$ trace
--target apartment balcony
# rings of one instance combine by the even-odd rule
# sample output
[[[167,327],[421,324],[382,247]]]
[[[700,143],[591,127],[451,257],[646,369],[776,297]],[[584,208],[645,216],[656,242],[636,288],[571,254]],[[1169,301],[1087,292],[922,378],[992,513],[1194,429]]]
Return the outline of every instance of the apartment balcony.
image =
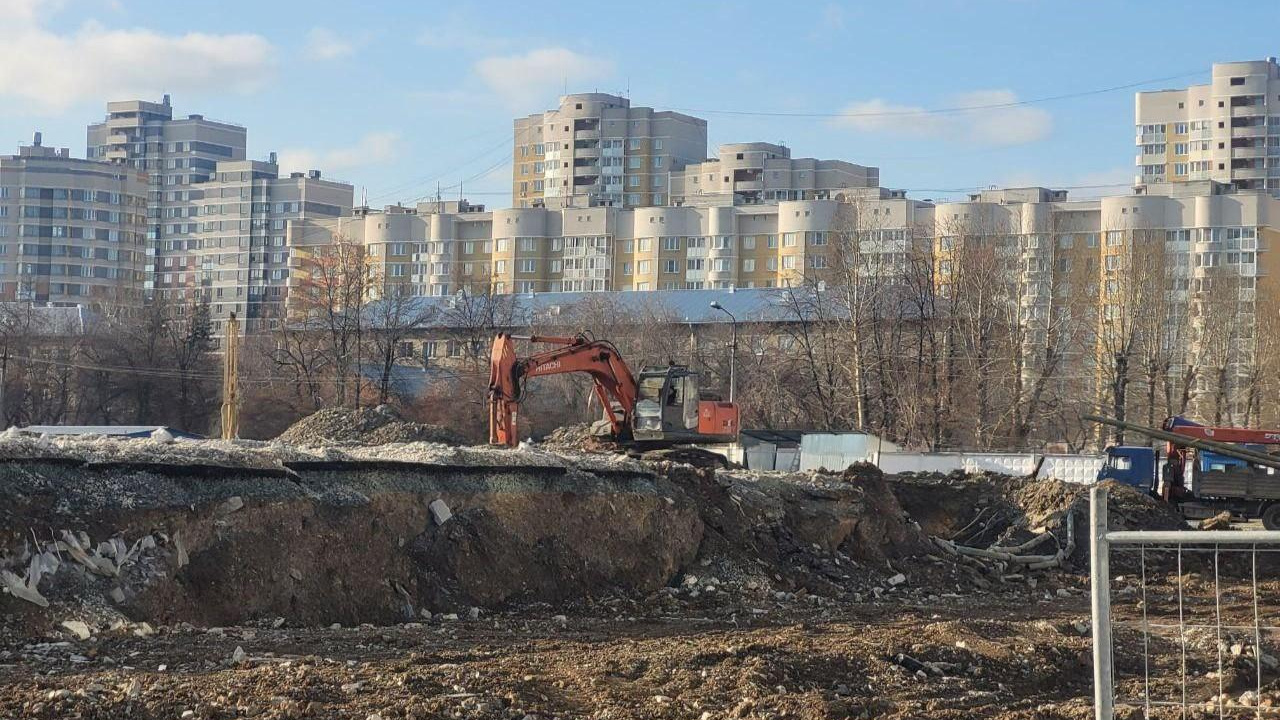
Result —
[[[1194,171],[1188,173],[1187,178],[1188,181],[1203,180],[1211,179],[1211,175],[1210,171],[1204,170]]]
[[[1261,104],[1256,105],[1240,105],[1231,107],[1231,117],[1248,117],[1261,116],[1266,114],[1266,106]]]
[[[110,130],[116,130],[126,128],[134,128],[141,125],[141,121],[135,117],[126,117],[122,118],[108,118],[104,125]]]
[[[733,192],[740,192],[761,191],[764,189],[764,185],[763,181],[741,181],[733,183]]]
[[[600,137],[600,132],[598,128],[593,129],[575,130],[574,135],[575,141],[586,140],[594,140],[598,141]]]
[[[1231,171],[1231,176],[1233,180],[1241,180],[1264,179],[1268,176],[1265,168],[1257,167],[1259,168],[1233,168]]]
[[[1258,146],[1253,147],[1233,147],[1231,151],[1231,158],[1264,158],[1267,154],[1267,148]]]
[[[1137,134],[1135,142],[1136,145],[1142,145],[1156,143],[1166,143],[1166,133],[1148,133],[1146,134]]]
[[[129,156],[127,150],[122,149],[110,148],[103,154],[103,158],[109,161],[112,160],[127,160]]]
[[[1268,129],[1266,125],[1250,125],[1248,126],[1235,126],[1231,128],[1231,137],[1236,138],[1244,138],[1265,137]]]

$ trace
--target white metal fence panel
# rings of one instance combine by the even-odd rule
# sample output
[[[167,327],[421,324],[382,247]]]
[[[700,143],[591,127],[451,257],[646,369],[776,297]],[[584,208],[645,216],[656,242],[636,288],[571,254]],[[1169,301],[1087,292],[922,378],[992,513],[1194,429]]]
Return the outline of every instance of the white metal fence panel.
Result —
[[[1026,476],[1034,472],[1036,467],[1037,455],[1029,453],[963,453],[963,469],[967,472],[973,473],[988,472],[995,472],[1009,475]]]
[[[1280,546],[1280,531],[1110,531],[1106,489],[1096,485],[1090,492],[1090,536],[1095,719],[1104,720],[1119,718],[1280,718],[1280,707],[1274,706],[1274,690],[1280,683],[1280,632],[1274,566]]]
[[[878,467],[886,474],[899,474],[909,472],[949,473],[963,468],[963,456],[958,453],[928,453],[896,452],[892,453],[884,452],[879,455]]]
[[[1066,454],[1044,455],[1044,461],[1037,474],[1038,479],[1054,478],[1067,482],[1087,484],[1094,483],[1105,459],[1101,456]]]

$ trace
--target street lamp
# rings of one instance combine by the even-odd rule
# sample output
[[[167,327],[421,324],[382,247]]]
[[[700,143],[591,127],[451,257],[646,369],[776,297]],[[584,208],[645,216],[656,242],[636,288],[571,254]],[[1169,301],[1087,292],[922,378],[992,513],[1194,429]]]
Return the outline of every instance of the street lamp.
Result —
[[[732,332],[730,370],[729,402],[733,403],[735,396],[735,376],[736,356],[738,341],[737,324],[736,317],[726,309],[717,301],[713,301],[709,304],[711,308],[726,313],[731,319],[731,328]]]

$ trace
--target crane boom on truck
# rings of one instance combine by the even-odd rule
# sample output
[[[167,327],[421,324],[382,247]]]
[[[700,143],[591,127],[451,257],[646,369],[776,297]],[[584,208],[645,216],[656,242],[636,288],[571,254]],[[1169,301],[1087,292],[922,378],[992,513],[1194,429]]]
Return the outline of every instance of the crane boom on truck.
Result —
[[[1106,449],[1106,460],[1096,479],[1118,481],[1141,489],[1153,496],[1177,506],[1186,518],[1208,517],[1224,510],[1244,518],[1260,518],[1268,530],[1280,530],[1280,457],[1265,451],[1265,445],[1280,444],[1280,436],[1274,431],[1203,426],[1177,417],[1168,418],[1160,429],[1089,414],[1087,420],[1138,433],[1166,443],[1165,463],[1160,463],[1159,453],[1149,446],[1111,446]]]
[[[581,334],[573,337],[535,336],[521,337],[498,332],[492,344],[488,394],[491,443],[513,446],[519,443],[518,412],[526,381],[535,377],[571,373],[585,373],[593,379],[595,395],[601,401],[611,436],[618,442],[652,448],[699,442],[732,442],[738,435],[738,406],[699,392],[698,374],[681,365],[644,367],[637,380],[613,342],[591,339]],[[516,340],[556,347],[522,357],[516,353]]]

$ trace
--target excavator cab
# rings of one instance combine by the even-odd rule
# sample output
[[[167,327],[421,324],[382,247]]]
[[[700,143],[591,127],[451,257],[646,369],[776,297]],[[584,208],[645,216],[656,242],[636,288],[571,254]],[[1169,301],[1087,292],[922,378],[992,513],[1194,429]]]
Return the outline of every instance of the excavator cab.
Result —
[[[637,399],[633,422],[633,437],[636,442],[677,441],[703,442],[710,441],[732,441],[738,434],[738,414],[736,406],[700,390],[698,373],[680,365],[644,367],[639,375]]]

